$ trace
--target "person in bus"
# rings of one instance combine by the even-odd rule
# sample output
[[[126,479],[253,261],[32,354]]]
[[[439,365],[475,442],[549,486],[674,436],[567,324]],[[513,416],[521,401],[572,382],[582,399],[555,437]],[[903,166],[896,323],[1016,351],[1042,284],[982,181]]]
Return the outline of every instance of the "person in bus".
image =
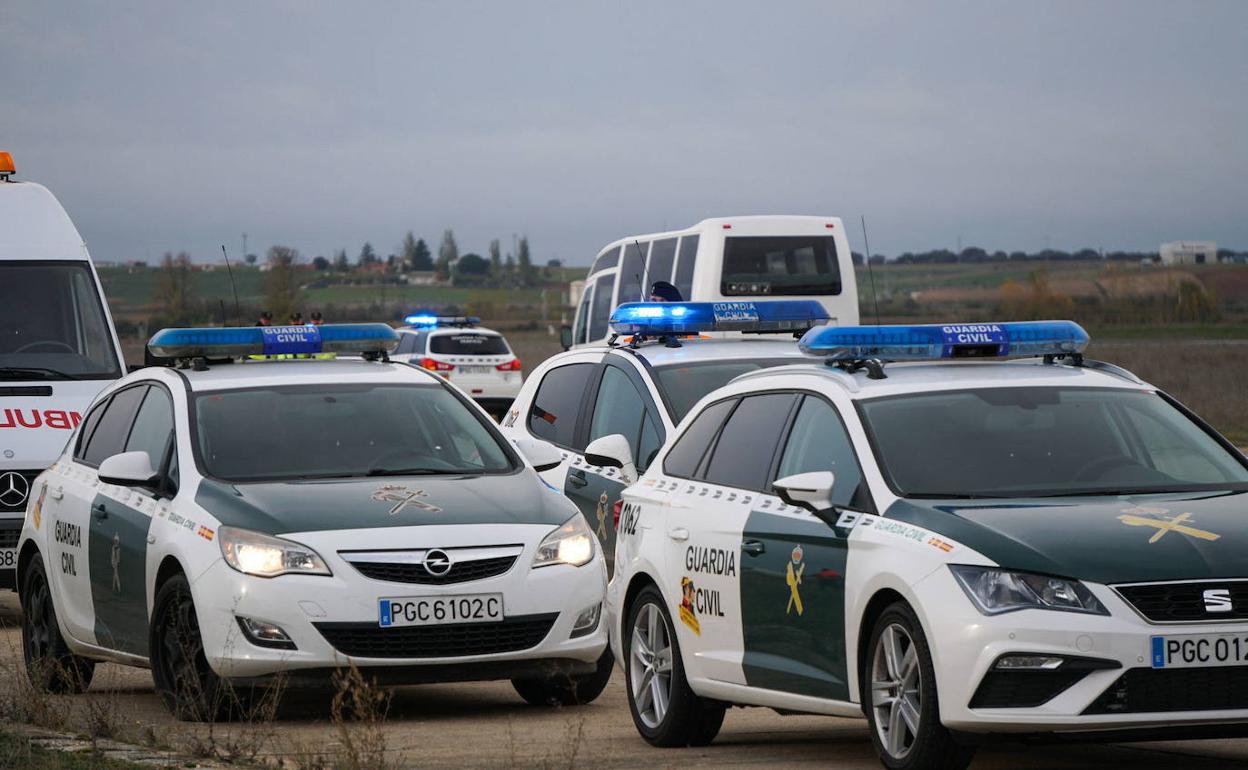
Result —
[[[665,281],[656,281],[652,286],[650,292],[650,302],[680,302],[684,300],[678,288],[669,282]]]
[[[314,311],[311,315],[310,324],[314,326],[321,326],[323,323],[323,317],[322,313],[318,311]]]
[[[300,326],[304,323],[302,318],[302,314],[296,311],[292,311],[290,315],[288,323],[293,326]]]
[[[267,310],[263,310],[260,314],[256,325],[263,327],[272,325],[272,313]]]

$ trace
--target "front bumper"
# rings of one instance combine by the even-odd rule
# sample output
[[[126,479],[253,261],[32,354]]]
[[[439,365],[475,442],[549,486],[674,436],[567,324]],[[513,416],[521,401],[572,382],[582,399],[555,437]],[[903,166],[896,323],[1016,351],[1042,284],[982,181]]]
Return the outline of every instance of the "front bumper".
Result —
[[[534,546],[550,528],[518,527],[514,539],[507,534],[508,527],[496,527],[493,535],[499,542],[524,543],[524,549],[508,572],[494,577],[445,585],[412,584],[367,578],[335,551],[375,548],[387,537],[382,530],[330,533],[288,537],[318,549],[329,565],[333,576],[285,575],[270,579],[243,575],[219,559],[193,581],[192,588],[206,653],[215,672],[231,679],[260,678],[279,672],[316,679],[326,671],[353,664],[382,679],[398,681],[458,681],[591,671],[608,643],[603,612],[592,631],[573,637],[573,626],[579,613],[602,602],[606,583],[605,564],[600,555],[584,567],[553,566],[530,569]],[[379,598],[502,593],[505,619],[502,623],[451,624],[384,628],[379,625]],[[240,629],[239,617],[278,625],[294,643],[294,650],[257,645]],[[452,547],[464,528],[428,527],[439,547]]]
[[[1111,613],[1110,617],[1043,610],[1027,610],[986,617],[975,610],[948,570],[941,568],[916,585],[936,671],[942,722],[950,729],[965,733],[1039,733],[1128,730],[1158,726],[1187,727],[1248,723],[1248,667],[1152,670],[1150,654],[1152,636],[1227,633],[1248,636],[1248,623],[1150,625],[1107,586],[1087,585]],[[1035,680],[1011,690],[992,668],[1002,655],[1019,653],[1058,656],[1077,662],[1067,669],[1066,681],[1034,687]]]

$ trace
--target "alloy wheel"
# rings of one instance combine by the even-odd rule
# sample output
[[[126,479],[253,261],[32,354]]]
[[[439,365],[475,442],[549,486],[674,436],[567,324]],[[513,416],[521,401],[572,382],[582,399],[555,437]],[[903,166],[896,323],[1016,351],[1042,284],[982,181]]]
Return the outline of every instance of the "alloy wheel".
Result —
[[[893,623],[886,627],[880,635],[873,652],[871,672],[871,698],[875,725],[880,742],[894,759],[902,759],[909,753],[920,730],[921,715],[920,664],[914,641],[907,630],[899,624]]]
[[[629,669],[630,688],[639,718],[648,728],[656,728],[662,723],[670,705],[673,656],[670,631],[659,607],[652,602],[644,605],[637,614],[632,630],[629,654],[631,658]]]

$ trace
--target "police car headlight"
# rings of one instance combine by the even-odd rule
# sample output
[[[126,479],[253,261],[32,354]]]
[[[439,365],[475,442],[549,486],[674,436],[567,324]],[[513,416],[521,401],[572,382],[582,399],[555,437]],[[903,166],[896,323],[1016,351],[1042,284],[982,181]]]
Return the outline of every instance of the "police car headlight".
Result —
[[[1108,611],[1081,582],[1031,573],[1010,571],[989,567],[961,565],[949,565],[957,581],[980,612],[989,616],[1024,609],[1044,609],[1108,615]]]
[[[332,574],[323,560],[314,550],[295,542],[251,531],[222,526],[218,530],[218,537],[222,554],[227,564],[242,573],[264,577],[273,577],[289,573],[327,575]]]
[[[595,554],[594,536],[582,516],[578,513],[556,530],[552,532],[538,545],[532,567],[547,566],[557,564],[567,564],[580,567],[589,562]]]

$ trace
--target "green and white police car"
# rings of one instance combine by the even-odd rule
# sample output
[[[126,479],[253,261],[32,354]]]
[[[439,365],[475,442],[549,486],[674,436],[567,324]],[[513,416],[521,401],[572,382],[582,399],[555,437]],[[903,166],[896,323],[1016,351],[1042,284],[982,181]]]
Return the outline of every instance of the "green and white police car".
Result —
[[[606,598],[613,649],[625,667],[631,712],[640,735],[655,746],[701,745],[715,738],[728,705],[759,705],[790,712],[867,717],[879,756],[888,768],[963,768],[977,743],[994,734],[1078,734],[1085,739],[1129,740],[1248,734],[1248,462],[1232,445],[1175,400],[1120,368],[1083,358],[1088,335],[1070,321],[901,327],[820,327],[802,338],[802,350],[827,361],[747,373],[701,400],[636,484],[625,490],[614,572]]]
[[[384,324],[238,329],[167,329],[154,336],[148,349],[182,365],[141,369],[109,387],[94,402],[58,460],[36,479],[19,544],[19,590],[24,612],[23,643],[28,674],[40,688],[61,692],[86,689],[98,660],[152,668],[156,689],[178,718],[213,719],[232,704],[233,684],[260,682],[282,671],[290,684],[324,681],[334,669],[352,664],[383,684],[509,678],[529,702],[585,703],[599,695],[612,668],[600,609],[607,575],[600,549],[573,504],[542,481],[535,470],[559,463],[558,451],[538,441],[508,443],[481,409],[448,383],[418,367],[385,360],[399,338]],[[355,360],[306,360],[311,353],[360,353]],[[280,358],[233,363],[216,359],[254,355]]]

